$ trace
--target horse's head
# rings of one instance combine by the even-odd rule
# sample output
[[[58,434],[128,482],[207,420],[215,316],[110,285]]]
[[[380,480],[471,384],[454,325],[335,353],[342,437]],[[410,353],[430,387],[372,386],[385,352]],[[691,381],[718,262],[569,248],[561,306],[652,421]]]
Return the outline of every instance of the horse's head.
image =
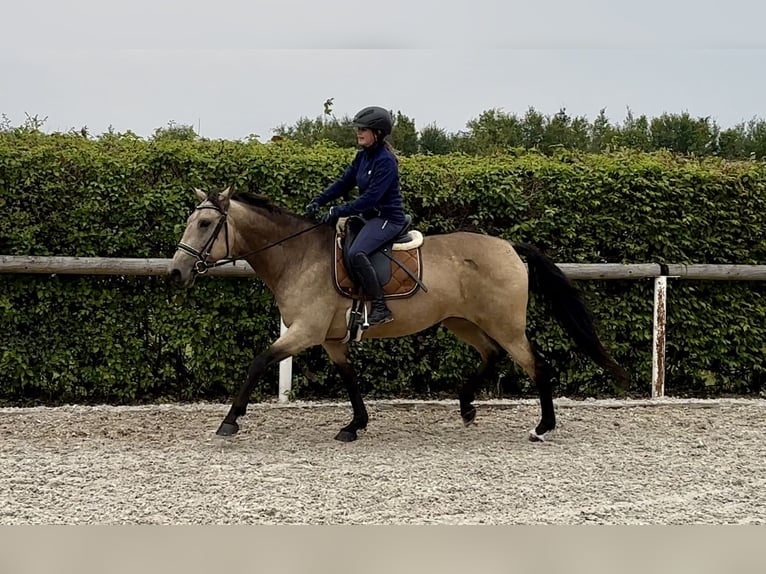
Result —
[[[227,218],[232,192],[230,187],[218,194],[209,196],[204,192],[195,188],[194,191],[201,202],[187,219],[186,227],[168,269],[168,273],[172,280],[182,287],[191,287],[197,276],[205,273],[218,262],[230,258],[230,248],[229,225]]]

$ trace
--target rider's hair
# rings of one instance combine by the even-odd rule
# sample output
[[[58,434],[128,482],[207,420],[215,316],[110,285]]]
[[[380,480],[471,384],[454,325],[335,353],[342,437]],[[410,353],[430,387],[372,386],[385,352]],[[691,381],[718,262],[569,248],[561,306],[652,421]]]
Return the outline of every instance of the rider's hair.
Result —
[[[399,159],[399,158],[396,150],[387,139],[383,139],[381,143],[385,148],[393,154],[398,165]],[[376,131],[376,138],[381,136],[382,132]]]

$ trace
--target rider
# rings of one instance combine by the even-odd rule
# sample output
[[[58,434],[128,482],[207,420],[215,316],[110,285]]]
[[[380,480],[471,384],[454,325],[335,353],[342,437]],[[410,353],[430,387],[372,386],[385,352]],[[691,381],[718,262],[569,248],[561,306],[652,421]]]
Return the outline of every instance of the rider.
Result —
[[[386,109],[371,105],[359,111],[352,120],[357,132],[357,142],[361,147],[354,159],[343,175],[309,203],[306,208],[307,212],[315,214],[321,206],[351,191],[356,184],[361,194],[354,200],[332,207],[322,220],[334,224],[339,218],[354,215],[362,215],[366,222],[349,250],[348,258],[362,282],[362,288],[371,303],[371,312],[368,320],[370,325],[390,322],[393,317],[385,302],[382,288],[370,260],[371,253],[398,235],[406,221],[399,181],[398,160],[391,146],[385,139],[392,132],[393,122],[391,115]]]

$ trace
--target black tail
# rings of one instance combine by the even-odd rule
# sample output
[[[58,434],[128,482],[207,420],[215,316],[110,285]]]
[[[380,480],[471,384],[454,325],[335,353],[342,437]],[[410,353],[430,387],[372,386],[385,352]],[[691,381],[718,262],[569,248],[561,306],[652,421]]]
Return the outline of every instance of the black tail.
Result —
[[[619,391],[626,391],[629,383],[629,375],[611,356],[601,343],[596,332],[593,318],[580,293],[561,270],[536,247],[526,244],[513,244],[514,249],[527,260],[529,272],[529,282],[531,291],[540,294],[551,305],[554,316],[580,349],[584,351],[593,361],[609,372],[617,379]]]

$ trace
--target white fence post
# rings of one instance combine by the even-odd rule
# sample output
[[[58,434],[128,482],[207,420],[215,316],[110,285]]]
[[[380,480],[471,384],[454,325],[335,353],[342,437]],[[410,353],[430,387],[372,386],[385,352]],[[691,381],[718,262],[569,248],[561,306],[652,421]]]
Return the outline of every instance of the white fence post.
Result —
[[[289,401],[288,393],[291,391],[292,369],[292,357],[289,357],[280,361],[279,369],[278,402],[283,403]],[[287,330],[280,314],[280,336],[284,334]]]
[[[667,276],[660,276],[655,278],[654,283],[653,339],[653,353],[652,384],[651,397],[655,398],[664,396],[665,366],[666,310],[666,298]]]

